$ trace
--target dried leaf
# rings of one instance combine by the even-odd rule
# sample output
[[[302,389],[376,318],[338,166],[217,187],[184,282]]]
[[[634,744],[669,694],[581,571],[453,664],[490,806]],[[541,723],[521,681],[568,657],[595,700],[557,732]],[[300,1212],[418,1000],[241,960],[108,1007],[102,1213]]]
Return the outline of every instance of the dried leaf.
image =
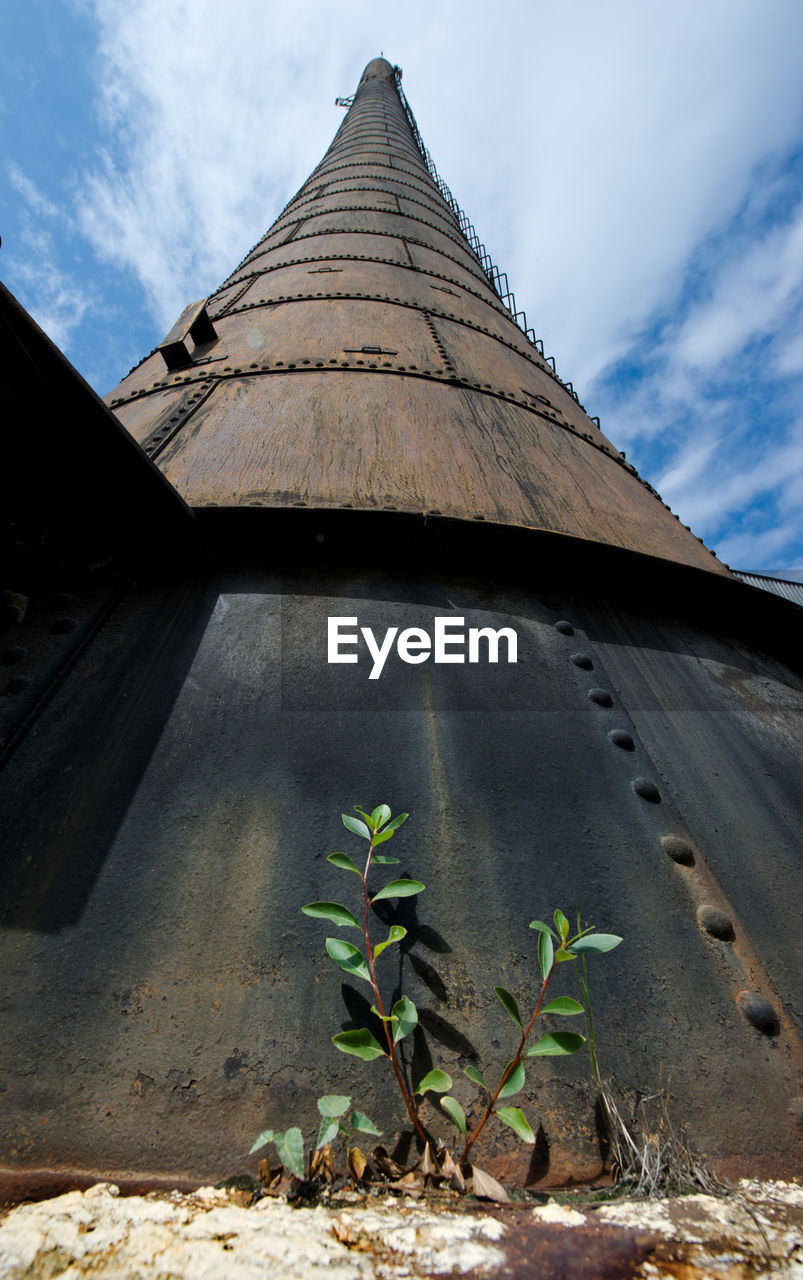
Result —
[[[275,1196],[280,1194],[280,1188],[284,1174],[284,1167],[282,1164],[272,1168],[268,1160],[264,1159],[260,1163],[258,1172],[264,1188],[265,1194]]]
[[[375,1147],[372,1152],[372,1159],[381,1173],[386,1177],[392,1179],[396,1179],[402,1176],[406,1170],[392,1159],[384,1146],[380,1144]]]
[[[349,1149],[347,1155],[347,1164],[350,1175],[355,1184],[360,1182],[364,1177],[368,1164],[366,1158],[359,1148],[355,1147]]]
[[[490,1175],[476,1167],[472,1165],[472,1189],[475,1196],[495,1201],[499,1203],[510,1203],[509,1197],[500,1183]]]
[[[335,1167],[330,1144],[325,1144],[323,1147],[313,1152],[311,1160],[310,1179],[320,1178],[324,1180],[330,1185],[335,1181]]]
[[[434,1158],[431,1152],[429,1143],[426,1143],[419,1168],[420,1173],[425,1177],[436,1177],[440,1175],[441,1171],[437,1162]]]
[[[423,1193],[423,1184],[416,1174],[411,1171],[404,1175],[394,1183],[388,1184],[394,1189],[402,1190],[407,1194],[415,1198],[419,1198]]]
[[[465,1180],[459,1166],[454,1160],[450,1152],[446,1150],[442,1158],[441,1171],[443,1175],[448,1181],[451,1187],[462,1194],[466,1189]]]

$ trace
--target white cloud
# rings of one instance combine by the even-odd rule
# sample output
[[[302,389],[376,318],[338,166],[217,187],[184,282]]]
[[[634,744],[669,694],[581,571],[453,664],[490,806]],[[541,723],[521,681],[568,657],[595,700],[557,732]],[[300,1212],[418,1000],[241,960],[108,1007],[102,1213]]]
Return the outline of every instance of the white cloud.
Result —
[[[774,227],[744,254],[727,265],[720,273],[713,296],[696,310],[676,337],[674,358],[691,367],[709,369],[738,353],[757,335],[776,332],[786,321],[788,308],[803,301],[803,201],[787,225]]]
[[[74,333],[80,325],[92,302],[92,291],[62,267],[51,230],[42,225],[41,218],[52,220],[60,217],[60,212],[17,167],[9,165],[9,175],[13,185],[24,197],[34,216],[26,212],[20,217],[19,244],[23,251],[13,258],[8,278],[12,288],[25,294],[27,305],[39,325],[62,351],[69,353]]]
[[[60,209],[43,194],[32,180],[12,161],[7,167],[9,178],[14,189],[21,195],[32,212],[40,217],[51,220],[60,217]]]

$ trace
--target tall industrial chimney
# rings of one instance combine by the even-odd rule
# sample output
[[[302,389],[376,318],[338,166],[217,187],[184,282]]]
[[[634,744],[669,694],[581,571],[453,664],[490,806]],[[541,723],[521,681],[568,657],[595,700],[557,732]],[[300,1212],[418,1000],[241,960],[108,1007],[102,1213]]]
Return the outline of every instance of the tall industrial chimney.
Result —
[[[340,812],[385,802],[412,815],[392,844],[401,868],[428,888],[382,917],[409,930],[384,979],[416,1001],[421,1019],[404,1060],[414,1082],[430,1067],[499,1069],[511,1056],[507,1022],[491,991],[500,982],[527,1004],[540,972],[530,920],[559,908],[625,940],[591,975],[601,1068],[628,1100],[663,1087],[692,1147],[728,1171],[791,1172],[800,1139],[800,749],[799,608],[740,583],[677,519],[590,417],[511,305],[509,291],[426,153],[395,68],[381,57],[369,63],[328,152],[267,233],[213,295],[190,305],[167,336],[101,404],[6,294],[1,305],[10,363],[2,387],[10,425],[5,552],[3,859],[0,964],[5,1027],[0,1062],[4,1156],[14,1178],[39,1168],[217,1177],[239,1170],[258,1130],[298,1122],[312,1137],[319,1094],[353,1094],[392,1137],[405,1127],[390,1077],[335,1051],[330,1036],[371,1016],[359,982],[340,984],[303,903],[340,897],[344,886],[325,856],[345,846]],[[508,1130],[488,1134],[487,1164],[520,1181],[590,1178],[602,1168],[588,1059],[531,1065],[520,1102],[540,1140],[523,1153]],[[449,1121],[426,1102],[428,1123],[445,1135]],[[388,646],[381,660],[370,654],[365,630]]]

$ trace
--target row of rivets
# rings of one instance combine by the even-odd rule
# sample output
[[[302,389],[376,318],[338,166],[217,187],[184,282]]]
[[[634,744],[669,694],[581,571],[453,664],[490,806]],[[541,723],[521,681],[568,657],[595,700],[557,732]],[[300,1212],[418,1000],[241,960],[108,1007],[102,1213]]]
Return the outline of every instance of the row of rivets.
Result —
[[[350,214],[350,212],[374,212],[374,214],[386,214],[390,212],[403,218],[412,218],[412,214],[402,214],[401,209],[378,209],[373,205],[331,205],[323,209],[307,210],[304,218],[317,218],[326,214]],[[341,192],[333,192],[325,198],[332,200],[340,195],[344,196],[351,192],[384,191],[383,187],[366,188],[362,187],[347,187]],[[415,196],[401,196],[412,205],[418,205],[423,209],[429,210],[437,219],[440,215],[438,210],[420,200],[416,200]],[[316,196],[308,200],[302,200],[299,206],[301,210],[307,205],[314,204],[325,197]],[[423,218],[414,218],[414,221],[420,221],[427,227],[432,227],[433,223],[426,223]],[[443,217],[452,227],[456,223],[444,213]],[[272,230],[280,227],[280,221],[275,221]],[[398,198],[397,193],[392,191],[386,194]],[[296,213],[293,209],[292,219],[296,219]],[[449,236],[457,242],[457,237]]]
[[[446,371],[437,368],[421,369],[415,364],[403,365],[387,361],[382,363],[344,360],[333,357],[326,361],[313,361],[309,358],[292,361],[277,360],[259,365],[252,363],[245,369],[239,366],[224,366],[217,375],[203,374],[204,381],[213,378],[223,380],[222,375],[239,375],[257,372],[261,374],[292,371],[302,367],[321,369],[336,366],[354,371],[359,369],[387,371],[398,374],[413,374],[418,377],[441,381],[491,396],[517,406],[581,439],[615,463],[620,465],[617,455],[611,453],[602,445],[552,413],[538,408],[512,393],[475,380],[459,376],[449,363]],[[133,392],[129,397],[120,397],[109,402],[113,408],[147,396],[170,386],[169,382],[161,381]],[[142,445],[146,450],[167,443],[166,437],[175,433],[179,426],[161,428]],[[196,405],[189,402],[185,412],[171,415],[170,422],[182,426]],[[443,359],[447,359],[439,342],[438,350]],[[189,376],[175,381],[190,382]]]
[[[736,1003],[746,1020],[754,1027],[766,1034],[777,1034],[780,1025],[777,1013],[769,1001],[754,991],[742,990],[736,995]],[[724,909],[705,902],[696,911],[697,926],[711,937],[723,942],[732,942],[736,938],[732,919]],[[688,868],[695,867],[694,851],[688,841],[674,834],[668,833],[659,838],[662,850],[677,866]],[[645,777],[635,777],[631,783],[633,791],[648,803],[659,804],[662,800],[661,792],[653,780]],[[630,752],[635,751],[636,744],[631,734],[621,729],[610,729],[607,735],[610,742],[621,749]],[[613,698],[605,688],[595,687],[588,690],[588,698],[597,705],[609,709],[613,707]],[[570,661],[582,670],[593,670],[594,662],[586,652],[570,654]],[[575,635],[575,628],[565,619],[554,624],[556,630],[567,637]]]

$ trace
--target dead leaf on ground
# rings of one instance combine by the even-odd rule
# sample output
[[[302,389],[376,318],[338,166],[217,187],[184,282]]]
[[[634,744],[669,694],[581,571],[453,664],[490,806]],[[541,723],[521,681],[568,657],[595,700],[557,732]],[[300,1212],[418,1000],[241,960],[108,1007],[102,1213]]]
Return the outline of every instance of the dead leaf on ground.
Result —
[[[314,1151],[311,1158],[310,1173],[310,1179],[323,1178],[330,1186],[334,1181],[336,1176],[333,1156],[330,1144],[326,1144],[323,1148]]]
[[[279,1189],[284,1173],[284,1167],[280,1164],[272,1169],[268,1159],[266,1158],[259,1162],[258,1173],[266,1194],[273,1195],[279,1194]]]
[[[499,1203],[510,1203],[510,1200],[503,1186],[494,1178],[476,1166],[472,1166],[472,1189],[474,1195],[483,1198],[490,1199]]]
[[[363,1178],[368,1167],[368,1163],[366,1158],[359,1148],[355,1147],[348,1150],[347,1157],[347,1163],[350,1175],[355,1183],[359,1183]]]
[[[378,1145],[372,1150],[372,1157],[379,1171],[385,1176],[394,1179],[401,1177],[406,1172],[405,1169],[392,1159],[384,1146]]]
[[[462,1172],[458,1164],[454,1160],[450,1152],[446,1150],[443,1156],[441,1164],[441,1171],[444,1178],[448,1181],[450,1186],[455,1190],[461,1193],[465,1193],[466,1185]]]
[[[441,1176],[441,1170],[439,1165],[432,1154],[429,1143],[426,1143],[420,1165],[420,1172],[426,1177],[434,1177],[436,1178]]]

